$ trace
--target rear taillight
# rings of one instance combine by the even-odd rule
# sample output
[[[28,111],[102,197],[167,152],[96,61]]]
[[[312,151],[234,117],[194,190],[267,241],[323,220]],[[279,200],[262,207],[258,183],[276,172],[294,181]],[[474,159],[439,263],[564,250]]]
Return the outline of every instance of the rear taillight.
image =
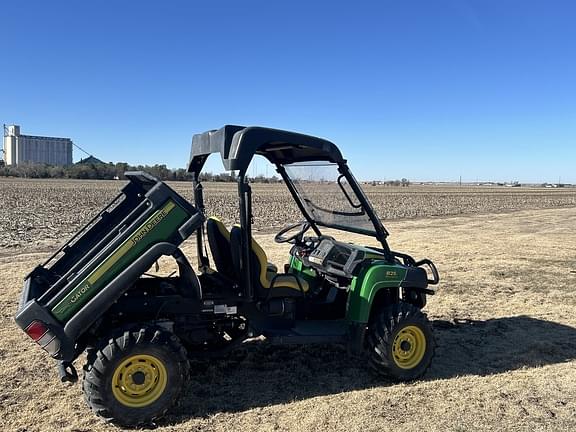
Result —
[[[33,340],[37,342],[48,332],[48,328],[47,327],[43,322],[39,321],[33,321],[25,330],[25,331]]]
[[[36,342],[51,355],[54,355],[58,353],[60,346],[60,342],[56,338],[54,333],[41,321],[35,320],[27,327],[26,326],[25,332]]]

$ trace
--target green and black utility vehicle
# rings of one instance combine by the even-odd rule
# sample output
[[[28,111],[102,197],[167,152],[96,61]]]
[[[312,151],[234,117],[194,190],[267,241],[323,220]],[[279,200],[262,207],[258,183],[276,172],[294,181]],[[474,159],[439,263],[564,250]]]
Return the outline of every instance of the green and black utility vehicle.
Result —
[[[156,178],[142,172],[126,172],[128,181],[117,198],[47,261],[36,268],[26,277],[16,323],[57,361],[62,381],[77,381],[77,374],[72,362],[86,351],[83,385],[86,401],[96,414],[119,424],[131,426],[149,423],[163,415],[177,399],[190,373],[189,357],[222,354],[250,338],[263,335],[272,344],[346,343],[351,355],[366,362],[378,372],[398,380],[410,380],[420,377],[429,367],[434,351],[434,340],[428,320],[421,311],[440,278],[431,260],[416,261],[411,256],[390,250],[386,240],[388,234],[337,147],[327,140],[292,132],[259,127],[228,126],[194,136],[188,168],[195,197],[193,205]],[[249,163],[258,154],[274,165],[302,215],[302,220],[279,231],[274,241],[292,244],[287,263],[281,271],[269,262],[265,252],[252,237],[251,188],[247,178]],[[220,220],[206,216],[200,174],[209,155],[219,153],[226,170],[237,172],[239,223],[228,229]],[[149,277],[146,271],[162,256],[172,256],[178,268],[177,275]],[[338,231],[362,234],[378,240],[379,247],[363,246],[337,240]],[[178,246],[191,235],[195,235],[198,266],[196,271]],[[314,179],[312,173],[333,171],[330,194]]]

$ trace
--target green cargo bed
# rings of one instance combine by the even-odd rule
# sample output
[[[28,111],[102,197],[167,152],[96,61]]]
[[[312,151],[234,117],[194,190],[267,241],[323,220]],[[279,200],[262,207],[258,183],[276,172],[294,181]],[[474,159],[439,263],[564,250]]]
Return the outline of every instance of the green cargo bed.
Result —
[[[70,240],[43,264],[34,269],[26,278],[19,311],[15,320],[24,330],[35,321],[45,324],[54,334],[59,349],[51,353],[54,357],[65,359],[72,356],[74,341],[120,297],[126,289],[150,267],[160,256],[174,253],[180,244],[202,224],[203,216],[192,205],[163,182],[144,172],[130,172],[125,174],[129,181],[115,199]]]

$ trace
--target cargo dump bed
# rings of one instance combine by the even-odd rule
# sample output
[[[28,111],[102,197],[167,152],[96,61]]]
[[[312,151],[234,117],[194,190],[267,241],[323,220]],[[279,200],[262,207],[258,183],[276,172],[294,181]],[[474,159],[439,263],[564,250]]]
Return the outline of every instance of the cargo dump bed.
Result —
[[[115,199],[69,241],[43,264],[37,267],[26,277],[19,310],[15,318],[18,325],[55,358],[67,361],[73,360],[77,354],[75,346],[77,339],[161,256],[175,253],[179,245],[201,225],[203,217],[194,206],[161,181],[144,172],[127,172],[129,182]]]

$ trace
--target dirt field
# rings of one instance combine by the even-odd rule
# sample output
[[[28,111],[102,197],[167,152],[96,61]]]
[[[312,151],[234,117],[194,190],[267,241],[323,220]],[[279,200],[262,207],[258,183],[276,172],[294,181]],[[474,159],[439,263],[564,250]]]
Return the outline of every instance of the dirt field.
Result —
[[[124,183],[119,181],[0,179],[0,249],[25,248],[34,250],[49,247],[70,236],[86,223],[117,195]],[[576,206],[576,188],[531,188],[428,186],[393,187],[365,185],[365,190],[380,217],[384,220],[505,212],[517,210]],[[284,226],[287,220],[300,221],[301,214],[283,184],[253,184],[254,231],[265,231]],[[216,183],[204,182],[207,215],[217,215],[229,225],[238,222],[237,184],[231,183]],[[192,199],[192,185],[188,182],[169,183],[174,189],[188,199]],[[321,185],[317,189],[329,198],[334,191],[335,185]]]
[[[349,360],[343,348],[330,346],[278,348],[262,342],[248,344],[225,361],[193,363],[194,376],[181,402],[157,428],[161,431],[379,431],[383,430],[468,431],[576,431],[576,245],[576,207],[392,221],[387,222],[392,248],[435,260],[443,278],[437,292],[425,309],[433,322],[438,346],[432,368],[422,380],[411,384],[395,384],[374,376],[361,362]],[[83,402],[80,385],[67,386],[59,384],[53,362],[15,326],[13,320],[24,275],[47,256],[47,252],[34,253],[23,234],[10,239],[5,234],[0,259],[0,431],[100,431],[117,430],[94,417]],[[287,247],[273,243],[271,234],[255,235],[275,263],[283,264],[287,257]],[[60,222],[52,224],[55,237],[40,243],[45,250],[62,240]],[[13,222],[19,207],[3,207],[4,219]],[[45,215],[72,204],[55,204],[40,217],[50,223]],[[77,215],[67,213],[58,217],[75,224]],[[351,235],[339,238],[363,243],[367,238]],[[18,204],[43,209],[43,205],[23,201]],[[184,250],[192,257],[193,244],[189,241]],[[54,202],[55,197],[46,196],[44,203]],[[31,241],[41,241],[35,233]]]

